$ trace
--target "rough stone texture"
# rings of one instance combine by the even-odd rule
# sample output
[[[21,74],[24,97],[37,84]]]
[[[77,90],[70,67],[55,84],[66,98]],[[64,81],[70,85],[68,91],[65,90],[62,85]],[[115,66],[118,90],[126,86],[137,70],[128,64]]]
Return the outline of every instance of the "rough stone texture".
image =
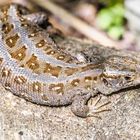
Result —
[[[0,140],[60,140],[58,139],[65,140],[119,140],[139,140],[140,138],[140,88],[138,87],[134,89],[127,89],[107,97],[103,96],[101,102],[111,101],[111,103],[106,107],[111,109],[111,111],[103,112],[99,114],[102,119],[94,117],[87,118],[83,119],[76,116],[70,111],[70,106],[66,107],[53,108],[51,107],[37,105],[26,101],[14,95],[0,86],[1,90],[0,91],[1,98],[0,96]],[[98,47],[85,41],[81,41],[76,39],[69,39],[64,40],[58,40],[60,47],[64,48],[69,51],[74,55],[78,55],[82,51],[79,56],[84,56],[86,59],[83,61],[95,61],[95,56],[98,56],[97,61],[99,57],[99,59],[103,59],[109,55],[115,54],[122,55],[132,55],[136,58],[140,60],[140,56],[136,53],[121,52],[108,48]]]

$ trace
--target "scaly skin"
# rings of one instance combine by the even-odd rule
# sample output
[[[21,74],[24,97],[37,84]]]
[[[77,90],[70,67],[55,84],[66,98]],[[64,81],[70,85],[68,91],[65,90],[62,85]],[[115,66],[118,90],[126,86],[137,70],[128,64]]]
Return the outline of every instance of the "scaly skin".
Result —
[[[139,63],[135,60],[131,58],[127,57],[123,57],[115,56],[109,57],[108,59],[96,64],[87,64],[79,62],[78,60],[69,54],[67,54],[62,50],[60,50],[50,37],[48,33],[35,24],[28,20],[28,16],[29,12],[22,7],[14,4],[1,7],[0,14],[0,76],[0,80],[3,86],[14,94],[19,96],[27,100],[38,104],[52,106],[60,106],[72,104],[72,110],[75,115],[82,117],[87,117],[89,112],[88,106],[86,105],[88,100],[93,97],[99,92],[106,95],[110,94],[121,89],[125,88],[139,84]]]

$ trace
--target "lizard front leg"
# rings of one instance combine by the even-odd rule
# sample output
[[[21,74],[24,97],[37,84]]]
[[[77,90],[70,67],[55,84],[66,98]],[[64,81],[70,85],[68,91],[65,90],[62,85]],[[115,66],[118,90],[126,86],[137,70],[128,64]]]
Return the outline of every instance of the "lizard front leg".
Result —
[[[107,102],[100,104],[99,103],[101,99],[101,96],[100,96],[95,100],[95,104],[94,102],[93,104],[93,98],[96,98],[91,96],[93,95],[89,93],[85,95],[78,95],[74,97],[71,108],[72,112],[77,116],[79,116],[83,118],[90,117],[95,117],[99,118],[101,117],[94,114],[100,113],[106,111],[110,111],[110,109],[104,109],[102,108],[109,104],[111,103],[109,102]],[[89,102],[89,98],[91,102],[90,101],[90,105],[89,103],[88,100]],[[91,97],[92,99],[90,99]],[[97,105],[98,104],[100,105]]]
[[[83,118],[87,117],[87,115],[89,111],[89,107],[87,106],[87,102],[91,96],[92,95],[88,94],[83,96],[79,95],[75,96],[72,103],[71,109],[73,113],[77,116],[83,117]]]

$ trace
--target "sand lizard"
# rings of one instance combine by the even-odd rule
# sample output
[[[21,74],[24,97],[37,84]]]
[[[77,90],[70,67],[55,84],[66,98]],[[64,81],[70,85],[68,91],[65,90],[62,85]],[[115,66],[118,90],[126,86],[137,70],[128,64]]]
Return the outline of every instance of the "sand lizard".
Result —
[[[92,97],[99,93],[103,94],[108,95],[121,89],[136,85],[140,83],[139,79],[140,75],[139,72],[140,66],[138,62],[134,59],[129,57],[111,56],[97,64],[79,62],[76,58],[58,48],[54,41],[50,38],[48,33],[37,25],[28,20],[25,16],[29,13],[27,9],[27,11],[21,6],[14,4],[2,6],[0,10],[0,79],[1,83],[5,88],[9,90],[14,94],[34,103],[42,105],[55,106],[62,106],[71,104],[72,112],[76,115],[82,117],[87,117],[89,113],[89,109],[87,105],[87,101]]]

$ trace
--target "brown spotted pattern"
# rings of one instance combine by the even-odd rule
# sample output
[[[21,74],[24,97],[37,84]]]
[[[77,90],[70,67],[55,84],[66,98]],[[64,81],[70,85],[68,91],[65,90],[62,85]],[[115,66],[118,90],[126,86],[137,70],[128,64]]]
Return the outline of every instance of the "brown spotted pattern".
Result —
[[[8,15],[7,15],[3,18],[1,18],[1,20],[3,23],[7,22],[8,18]]]
[[[46,63],[46,66],[44,70],[44,73],[48,73],[56,77],[58,77],[60,73],[62,68],[60,66],[54,67],[50,64],[48,63]]]
[[[80,79],[75,79],[71,82],[72,86],[78,86],[80,83]]]
[[[49,89],[49,90],[58,94],[63,94],[64,92],[64,84],[63,83],[59,83],[57,84],[50,84]]]
[[[11,86],[11,83],[10,82],[6,82],[5,85],[5,89],[10,90]]]
[[[65,70],[65,74],[68,76],[72,75],[78,71],[78,68],[68,68]]]
[[[18,34],[16,34],[7,38],[6,39],[5,41],[7,46],[11,48],[15,47],[15,46],[17,42],[20,37]]]
[[[10,7],[10,5],[7,5],[2,7],[1,6],[1,10],[5,16],[6,15],[8,14],[8,11]]]
[[[84,71],[82,72],[94,69],[99,67],[101,65],[99,64],[88,64],[88,65],[81,67],[81,71]]]
[[[83,83],[84,81],[84,86],[87,90],[91,90],[92,86],[92,84],[93,78],[91,76],[87,76],[85,77]]]
[[[40,34],[40,29],[38,28],[32,28],[31,26],[32,29],[29,34],[28,36],[31,40],[36,37],[40,38],[39,37],[40,35],[39,32]],[[43,37],[42,39],[44,40]]]
[[[10,7],[10,5],[6,5],[6,6],[1,7],[0,11],[4,14],[0,16],[2,16],[2,19],[6,18],[6,20],[4,20],[5,21],[7,20],[7,17],[8,17],[8,11]],[[3,21],[3,20],[2,21]]]
[[[43,49],[46,54],[52,56],[56,59],[70,64],[71,63],[78,63],[76,64],[80,63],[74,58],[70,55],[65,53],[61,50],[58,51],[58,50],[52,48],[51,46],[53,46],[53,44],[46,44]]]
[[[36,56],[33,54],[30,59],[26,62],[26,64],[28,67],[29,68],[34,71],[35,70],[39,68],[39,61],[37,60],[37,56]]]
[[[16,76],[14,79],[14,81],[18,84],[22,84],[26,83],[27,79],[23,76]]]
[[[29,24],[25,22],[26,23],[21,23],[21,27],[30,27],[30,25]]]
[[[9,23],[5,23],[4,25],[3,23],[2,30],[5,34],[8,34],[14,27],[14,25]]]
[[[41,48],[44,52],[47,56],[48,55],[52,56],[56,59],[67,63],[73,63],[73,62],[77,63],[79,61],[76,61],[76,60],[71,57],[73,56],[70,56],[62,51],[63,50],[59,50],[59,51],[53,48],[52,46],[54,46],[54,42],[50,41],[48,41],[41,38],[43,37],[40,37],[40,40],[34,45],[38,48]],[[32,33],[28,36],[31,37],[36,37],[38,32],[37,31]]]
[[[45,40],[40,40],[36,45],[37,48],[41,48],[45,46],[46,43]],[[32,35],[33,35],[33,34],[32,33]]]
[[[3,60],[3,58],[0,58],[0,64],[2,64]]]
[[[3,68],[1,73],[2,77],[7,77],[11,75],[11,71],[5,68]]]
[[[41,93],[41,91],[42,87],[40,82],[35,82],[32,84],[33,92],[37,92]]]
[[[11,53],[11,57],[19,61],[23,60],[26,56],[26,50],[27,50],[26,46],[24,46],[14,52]]]

